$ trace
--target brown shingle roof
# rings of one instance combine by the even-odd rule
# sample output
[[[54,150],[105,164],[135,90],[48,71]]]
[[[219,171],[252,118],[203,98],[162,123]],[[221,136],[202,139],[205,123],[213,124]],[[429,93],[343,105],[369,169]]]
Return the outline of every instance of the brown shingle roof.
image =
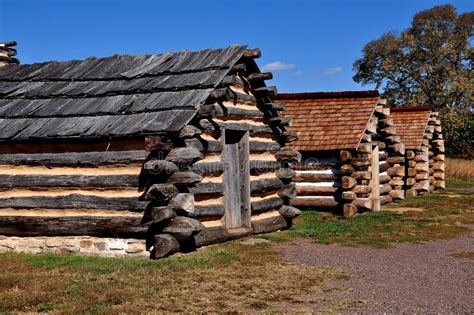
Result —
[[[431,111],[431,108],[426,106],[407,106],[405,107],[395,107],[391,108],[391,116],[397,130],[397,135],[399,135],[401,140],[405,145],[407,149],[420,149],[421,144]]]
[[[287,104],[282,116],[292,117],[292,125],[289,129],[289,131],[297,132],[299,136],[298,140],[290,144],[293,149],[304,151],[319,151],[343,149],[356,149],[371,117],[379,101],[379,95],[377,91],[351,91],[347,92],[328,92],[281,94],[277,95],[276,100]]]

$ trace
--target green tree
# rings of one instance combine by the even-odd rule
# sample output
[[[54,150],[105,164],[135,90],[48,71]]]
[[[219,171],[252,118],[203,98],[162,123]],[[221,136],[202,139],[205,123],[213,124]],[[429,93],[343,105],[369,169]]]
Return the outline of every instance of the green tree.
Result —
[[[395,105],[416,104],[430,104],[437,110],[447,107],[454,107],[471,106],[474,90],[474,76],[472,70],[474,59],[474,49],[471,45],[474,34],[474,11],[457,16],[456,9],[451,5],[442,5],[416,14],[410,27],[398,35],[393,32],[384,34],[381,38],[370,42],[363,49],[363,58],[356,60],[354,64],[355,75],[354,81],[364,84],[374,84],[379,88],[383,88],[385,94]]]
[[[383,95],[387,98],[391,105],[429,105],[440,112],[445,126],[446,145],[449,154],[473,154],[473,144],[474,132],[471,125],[474,94],[474,75],[473,71],[474,57],[474,49],[472,45],[474,34],[474,11],[458,15],[455,8],[451,5],[441,5],[418,13],[414,17],[410,27],[398,34],[394,32],[384,34],[381,38],[370,42],[363,48],[363,57],[355,61],[354,66],[355,74],[353,78],[356,82],[364,84],[373,84],[384,91]],[[455,123],[455,126],[450,125],[446,128],[447,123]]]

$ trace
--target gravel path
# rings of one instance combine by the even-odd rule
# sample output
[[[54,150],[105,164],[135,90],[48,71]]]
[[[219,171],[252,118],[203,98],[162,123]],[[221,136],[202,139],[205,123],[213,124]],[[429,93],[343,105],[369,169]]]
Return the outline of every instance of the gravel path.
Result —
[[[465,252],[474,252],[474,232],[449,240],[432,241],[419,244],[399,244],[388,249],[376,249],[365,247],[348,247],[337,245],[323,245],[314,243],[309,240],[301,240],[291,244],[279,245],[277,248],[285,260],[307,265],[322,267],[335,267],[341,269],[351,276],[351,280],[338,283],[338,287],[344,286],[344,290],[336,291],[337,298],[359,301],[361,306],[347,311],[354,313],[420,313],[437,314],[441,313],[474,314],[474,260],[452,256],[453,253]]]

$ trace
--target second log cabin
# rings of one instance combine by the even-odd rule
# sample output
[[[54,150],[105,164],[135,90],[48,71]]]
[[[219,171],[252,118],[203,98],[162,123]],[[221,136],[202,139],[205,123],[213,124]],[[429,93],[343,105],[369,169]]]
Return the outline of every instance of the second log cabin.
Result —
[[[335,209],[341,211],[347,217],[360,211],[371,210],[378,211],[381,204],[404,199],[403,185],[405,148],[390,117],[390,109],[382,107],[385,103],[377,91],[349,91],[345,92],[326,92],[278,94],[275,100],[287,104],[282,115],[292,119],[289,130],[298,134],[298,140],[288,145],[302,154],[302,162],[291,165],[295,171],[293,180],[296,184],[297,198],[291,200],[290,204],[297,207],[306,207],[318,209]]]
[[[16,250],[34,244],[35,252],[54,252],[58,249],[88,254],[107,249],[109,254],[144,253],[138,247],[142,243],[155,259],[179,251],[224,241],[249,234],[268,232],[287,228],[299,211],[288,204],[295,192],[282,166],[297,158],[293,151],[284,149],[284,144],[297,138],[286,130],[286,120],[279,115],[280,108],[271,101],[277,89],[265,85],[265,80],[272,78],[271,73],[261,73],[255,61],[260,55],[259,49],[249,50],[244,46],[231,46],[224,49],[208,49],[196,52],[187,51],[154,55],[120,55],[104,58],[18,65],[6,64],[0,70],[0,250]]]
[[[401,107],[391,107],[392,117],[401,139],[406,146],[406,169],[404,179],[404,187],[408,196],[415,196],[432,192],[437,189],[445,189],[445,151],[441,123],[438,117],[438,113],[432,111],[431,107],[427,106],[403,106]]]

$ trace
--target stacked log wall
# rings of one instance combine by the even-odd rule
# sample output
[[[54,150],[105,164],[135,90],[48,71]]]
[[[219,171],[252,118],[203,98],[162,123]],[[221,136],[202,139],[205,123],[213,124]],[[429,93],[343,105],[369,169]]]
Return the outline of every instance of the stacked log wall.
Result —
[[[429,142],[427,139],[423,139],[422,144],[418,149],[407,150],[406,156],[407,160],[406,176],[404,178],[407,196],[416,196],[425,194],[429,193],[430,189],[429,176],[429,151],[428,146]]]
[[[404,159],[405,147],[397,135],[393,122],[390,118],[390,109],[383,107],[383,100],[381,100],[370,119],[356,151],[346,165],[341,165],[341,173],[346,173],[346,177],[342,179],[342,197],[344,201],[344,216],[347,217],[362,211],[379,211],[381,205],[404,199],[403,181],[405,158]],[[376,147],[378,150],[378,165],[373,158],[373,154]],[[349,152],[340,155],[349,156]],[[379,186],[377,190],[374,185]]]
[[[160,138],[149,142],[158,144],[149,148],[155,157],[144,165],[146,184],[145,198],[149,201],[150,213],[148,219],[152,221],[153,237],[149,245],[153,258],[159,258],[187,248],[203,246],[254,233],[262,233],[285,228],[291,225],[291,219],[299,214],[299,210],[288,205],[295,194],[295,187],[291,183],[292,172],[286,167],[292,162],[300,159],[299,153],[282,147],[285,143],[297,138],[286,132],[285,127],[289,121],[280,117],[278,113],[284,106],[272,103],[272,97],[276,92],[275,88],[265,86],[263,81],[271,78],[271,74],[257,73],[253,60],[244,60],[235,66],[231,73],[211,95],[201,109],[197,116],[173,139]],[[224,134],[227,129],[248,132],[249,146],[250,191],[251,225],[230,229],[225,226],[225,198],[233,197],[225,195],[224,165],[225,161],[224,142]],[[171,151],[162,150],[168,142],[173,144]]]
[[[436,112],[431,112],[425,134],[426,138],[430,140],[428,146],[429,151],[428,153],[429,161],[428,159],[429,167],[429,180],[430,186],[429,188],[430,192],[439,189],[443,189],[446,187],[445,178],[445,153],[444,140],[442,132],[441,122],[439,119],[439,114]]]
[[[390,108],[378,106],[373,115],[378,119],[377,128],[377,134],[374,138],[379,146],[379,167],[380,171],[379,178],[380,185],[379,188],[381,196],[380,199],[381,205],[402,200],[405,198],[404,182],[406,158],[405,157],[406,146],[401,141],[390,115]]]
[[[378,211],[381,205],[395,201],[404,199],[403,181],[405,165],[405,148],[396,133],[396,129],[393,122],[390,118],[390,110],[383,107],[384,100],[380,100],[373,113],[362,136],[356,150],[337,150],[330,152],[304,152],[305,159],[303,164],[293,165],[296,174],[295,179],[298,197],[292,201],[292,205],[303,207],[331,210],[342,210],[343,216],[348,217],[358,212],[369,210]],[[373,157],[376,148],[378,152],[377,159]]]
[[[282,147],[297,137],[284,129],[291,121],[278,115],[284,105],[272,103],[272,97],[276,92],[275,88],[265,86],[264,80],[272,78],[270,73],[260,73],[253,59],[259,56],[259,50],[249,50],[244,55],[200,108],[199,113],[181,131],[132,140],[111,141],[104,143],[52,143],[39,146],[11,145],[0,147],[0,176],[4,178],[0,183],[2,194],[0,198],[0,235],[29,236],[87,236],[146,239],[146,249],[151,251],[152,258],[159,258],[181,250],[215,243],[253,233],[263,233],[288,227],[300,211],[288,205],[295,194],[295,187],[291,183],[292,172],[287,165],[300,159],[299,153]],[[251,204],[251,226],[239,229],[226,229],[221,220],[224,215],[223,150],[223,134],[225,129],[248,131]]]
[[[430,116],[421,141],[421,145],[406,152],[407,165],[406,166],[406,174],[404,179],[406,190],[406,194],[410,196],[414,196],[426,194],[432,192],[436,189],[445,189],[444,143],[441,124],[438,118],[438,113],[432,112]]]
[[[371,159],[372,145],[365,136],[363,136],[364,140],[357,150],[353,151],[343,150],[340,151],[340,156],[343,163],[340,167],[340,170],[343,175],[341,179],[343,206],[343,213],[344,217],[349,217],[362,210],[372,209],[373,205],[371,197],[370,199],[372,190],[371,185],[372,174],[371,173]]]
[[[340,166],[342,162],[339,156],[339,151],[330,151],[328,152],[305,152],[303,158],[302,163],[296,163],[292,165],[295,175],[293,178],[296,188],[296,198],[291,200],[291,206],[309,208],[319,210],[336,210],[341,207],[341,177]]]
[[[0,249],[33,252],[40,250],[51,252],[59,250],[83,253],[95,253],[103,255],[122,256],[130,254],[143,256],[146,247],[140,248],[141,240],[146,237],[148,225],[142,225],[142,217],[148,203],[139,200],[140,193],[138,176],[142,165],[148,154],[143,148],[143,140],[124,143],[103,143],[103,151],[84,151],[88,149],[99,150],[99,145],[82,146],[82,152],[66,152],[49,148],[47,153],[44,147],[36,145],[23,145],[21,150],[3,144],[0,148],[0,235],[4,235],[0,241]],[[47,237],[35,242],[34,237]],[[133,244],[134,250],[128,249],[127,244]],[[121,244],[119,250],[114,247],[117,242]],[[70,241],[58,239],[68,236]],[[108,144],[112,151],[105,151]],[[109,239],[116,239],[115,243]]]

